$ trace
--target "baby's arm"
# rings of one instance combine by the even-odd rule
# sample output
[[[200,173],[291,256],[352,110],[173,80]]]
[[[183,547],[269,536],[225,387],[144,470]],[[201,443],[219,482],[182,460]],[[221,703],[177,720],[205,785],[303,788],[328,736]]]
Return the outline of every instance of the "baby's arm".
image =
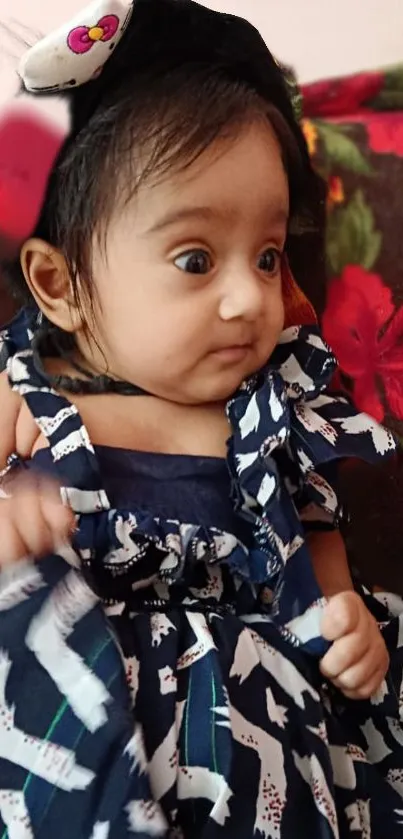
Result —
[[[62,505],[59,488],[55,482],[28,473],[15,475],[12,471],[0,484],[0,488],[3,492],[0,501],[0,566],[4,566],[28,556],[39,557],[53,551],[55,546],[67,541],[74,526],[73,513]],[[30,457],[39,434],[38,429],[23,399],[12,391],[5,373],[0,373],[0,472],[6,469],[8,458],[15,453],[24,460]]]
[[[349,569],[344,542],[338,530],[322,532],[315,532],[308,534],[307,539],[317,580],[324,594],[329,600],[322,623],[322,635],[333,644],[329,651],[321,661],[321,670],[324,676],[332,681],[349,699],[366,699],[373,695],[380,687],[388,669],[389,659],[385,644],[375,619],[366,607],[361,597],[355,593]]]
[[[307,533],[306,540],[310,551],[316,578],[325,596],[330,598],[342,592],[353,591],[354,589],[349,567],[344,541],[338,529],[322,531],[311,531]]]

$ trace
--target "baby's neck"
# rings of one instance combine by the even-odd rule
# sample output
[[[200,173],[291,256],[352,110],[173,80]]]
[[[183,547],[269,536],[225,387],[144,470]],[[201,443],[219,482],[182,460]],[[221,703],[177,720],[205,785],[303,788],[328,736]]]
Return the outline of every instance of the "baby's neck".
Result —
[[[226,457],[226,441],[231,433],[225,412],[225,403],[212,403],[197,405],[178,404],[158,397],[148,396],[133,396],[104,393],[87,395],[64,393],[65,397],[77,407],[93,445],[170,454],[199,455],[209,457]],[[61,368],[58,360],[46,360],[45,367],[51,373],[70,372]]]
[[[194,406],[176,404],[155,397],[127,396],[104,394],[93,396],[73,396],[66,394],[67,398],[74,402],[79,411],[93,444],[140,451],[159,452],[169,454],[182,454],[212,457],[226,457],[226,442],[230,434],[230,429],[225,413],[225,406],[218,403]]]

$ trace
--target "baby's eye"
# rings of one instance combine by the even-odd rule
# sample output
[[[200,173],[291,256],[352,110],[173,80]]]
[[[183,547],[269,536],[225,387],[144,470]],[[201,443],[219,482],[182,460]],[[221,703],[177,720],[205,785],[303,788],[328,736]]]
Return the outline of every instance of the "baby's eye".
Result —
[[[260,255],[258,262],[258,266],[259,270],[263,271],[269,274],[274,274],[278,271],[280,267],[281,255],[279,251],[274,248],[269,248]]]
[[[201,275],[206,274],[211,270],[211,260],[207,252],[202,250],[198,250],[194,250],[185,252],[177,257],[174,262],[175,266],[181,270],[188,273]]]

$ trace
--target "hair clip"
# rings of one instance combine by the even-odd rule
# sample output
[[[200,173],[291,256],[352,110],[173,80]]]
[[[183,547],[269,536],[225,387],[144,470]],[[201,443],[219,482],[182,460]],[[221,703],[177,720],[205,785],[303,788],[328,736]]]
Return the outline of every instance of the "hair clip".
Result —
[[[96,0],[71,21],[45,37],[32,47],[23,57],[19,67],[19,74],[26,90],[33,93],[59,92],[80,86],[98,77],[112,52],[120,41],[129,23],[133,12],[134,0]]]

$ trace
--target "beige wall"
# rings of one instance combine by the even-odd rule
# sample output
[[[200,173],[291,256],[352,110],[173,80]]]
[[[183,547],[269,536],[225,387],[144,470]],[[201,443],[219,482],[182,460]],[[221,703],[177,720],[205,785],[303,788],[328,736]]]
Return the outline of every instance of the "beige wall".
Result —
[[[205,0],[206,4],[215,9],[235,12],[249,18],[260,29],[268,44],[280,59],[294,65],[302,81],[310,80],[326,75],[330,75],[389,64],[403,59],[403,0]],[[87,2],[82,0],[0,0],[0,22],[15,29],[18,21],[34,31],[47,32],[76,13]],[[15,69],[21,48],[0,29],[0,105],[10,100],[17,88]],[[51,108],[57,119],[63,119],[63,110],[53,102]]]

